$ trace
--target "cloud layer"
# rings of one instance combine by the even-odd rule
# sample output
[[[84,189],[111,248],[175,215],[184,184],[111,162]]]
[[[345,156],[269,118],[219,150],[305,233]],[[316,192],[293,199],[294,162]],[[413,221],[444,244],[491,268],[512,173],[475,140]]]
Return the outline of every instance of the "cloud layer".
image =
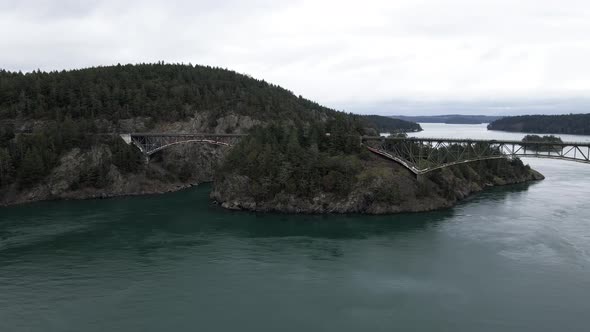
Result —
[[[501,104],[504,111],[517,108],[530,113],[589,111],[590,85],[590,3],[586,0],[477,0],[381,0],[349,1],[323,0],[281,1],[277,0],[227,1],[92,0],[88,1],[3,0],[0,4],[0,67],[12,70],[49,70],[101,65],[158,61],[206,64],[229,68],[276,83],[329,106],[350,110],[386,114],[437,113],[468,105],[471,113],[492,112],[488,106]]]

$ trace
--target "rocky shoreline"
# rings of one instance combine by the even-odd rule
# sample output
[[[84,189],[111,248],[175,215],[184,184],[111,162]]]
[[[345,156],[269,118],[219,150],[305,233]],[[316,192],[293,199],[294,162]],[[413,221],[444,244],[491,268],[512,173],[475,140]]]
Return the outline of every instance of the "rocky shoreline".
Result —
[[[0,202],[0,207],[4,207],[20,205],[44,201],[58,201],[108,199],[120,197],[126,197],[152,195],[158,195],[175,192],[191,188],[207,182],[207,181],[198,183],[182,184],[164,184],[161,186],[157,186],[154,188],[147,188],[139,191],[119,192],[109,192],[93,189],[88,189],[61,194],[56,196],[48,195],[36,195],[30,192],[13,196],[15,198]]]
[[[428,195],[424,197],[409,197],[394,204],[375,200],[374,194],[375,186],[361,190],[357,189],[349,196],[344,198],[324,193],[320,193],[311,200],[304,200],[286,196],[278,197],[276,201],[266,202],[256,202],[243,196],[241,200],[237,198],[224,202],[220,185],[215,185],[210,195],[214,202],[227,209],[260,212],[274,212],[296,214],[326,214],[330,213],[339,214],[351,213],[374,214],[390,214],[408,212],[423,212],[449,208],[454,206],[461,201],[488,188],[541,180],[545,177],[536,171],[531,169],[528,175],[510,179],[499,177],[494,178],[491,182],[477,182],[467,183],[462,178],[452,176],[447,179],[455,182],[456,187],[451,198],[438,195]],[[75,191],[68,191],[57,194],[52,194],[47,190],[28,191],[13,195],[4,193],[3,199],[0,203],[0,207],[24,204],[42,201],[102,199],[131,196],[155,195],[169,193],[184,190],[205,183],[211,183],[211,179],[197,182],[183,183],[144,182],[141,188],[134,189],[100,190],[93,188],[87,188]],[[430,186],[434,182],[431,178],[426,178],[423,185]],[[409,185],[413,182],[411,178],[407,178]],[[447,177],[454,172],[445,172]],[[416,187],[421,186],[416,179]],[[6,196],[13,197],[8,200]]]
[[[216,163],[223,155],[223,151],[214,147],[203,145],[187,145],[172,148],[164,152],[164,158],[151,161],[149,165],[145,165],[138,173],[126,173],[112,165],[108,168],[105,178],[105,184],[100,188],[80,185],[86,175],[104,159],[109,157],[110,151],[107,146],[97,146],[88,151],[74,150],[62,157],[60,164],[43,181],[30,187],[23,188],[16,184],[0,189],[0,207],[42,201],[99,199],[126,196],[160,194],[183,190],[199,184],[212,181]],[[185,176],[179,176],[184,165],[191,165]]]
[[[443,169],[418,179],[401,166],[378,158],[374,158],[365,164],[367,176],[345,197],[319,191],[312,197],[304,198],[281,194],[268,201],[257,201],[249,194],[249,178],[235,175],[214,183],[210,196],[214,202],[227,209],[234,210],[304,214],[349,213],[376,214],[390,214],[406,212],[422,212],[449,208],[468,197],[487,188],[540,180],[544,179],[543,175],[525,165],[519,160],[486,161]],[[36,201],[102,199],[126,196],[161,194],[183,190],[214,179],[214,161],[200,167],[199,171],[185,181],[164,177],[166,166],[157,161],[152,162],[141,174],[123,174],[113,166],[109,171],[109,185],[103,188],[84,188],[72,189],[72,185],[84,172],[89,160],[99,160],[102,155],[110,153],[103,147],[98,147],[86,152],[76,150],[64,157],[61,165],[42,183],[26,190],[13,187],[4,189],[0,194],[0,206],[6,206],[29,203]],[[185,161],[193,163],[204,157],[220,159],[223,154],[211,147],[195,146],[183,146],[168,151],[168,159],[175,160],[180,155],[189,155]]]
[[[236,175],[225,178],[222,182],[216,182],[210,197],[225,209],[267,212],[314,214],[334,213],[389,214],[407,212],[423,212],[452,207],[473,194],[492,187],[542,180],[544,176],[518,160],[511,161],[507,160],[486,161],[443,169],[425,176],[419,180],[402,167],[396,164],[380,160],[373,160],[366,165],[367,171],[375,175],[359,182],[349,194],[343,197],[328,193],[319,192],[311,197],[297,197],[281,194],[268,201],[256,201],[248,191],[250,179],[243,176]]]
[[[182,190],[203,183],[212,181],[215,170],[227,151],[222,148],[205,144],[189,144],[170,147],[156,156],[138,172],[127,173],[108,162],[109,167],[105,176],[105,182],[100,189],[90,185],[80,184],[88,174],[100,167],[102,162],[112,159],[113,150],[106,144],[98,143],[89,148],[76,148],[61,156],[57,167],[51,170],[50,174],[34,185],[26,186],[16,183],[0,187],[0,207],[39,201],[60,200],[79,200],[156,194],[160,194]],[[194,132],[241,133],[261,122],[248,116],[243,116],[231,113],[217,119],[215,128],[211,128],[208,123],[209,113],[196,111],[192,117],[184,121],[155,123],[151,118],[139,117],[121,120],[116,123],[104,120],[96,120],[96,126],[106,132],[147,132],[151,131],[168,132]],[[52,121],[14,120],[0,120],[0,124],[11,125],[19,132],[32,132],[41,131],[49,125]]]
[[[318,191],[311,197],[295,197],[280,193],[268,201],[256,201],[249,190],[252,179],[235,174],[214,182],[211,198],[226,209],[265,212],[304,213],[352,213],[383,214],[405,212],[419,212],[451,207],[461,200],[486,188],[543,179],[542,175],[526,166],[519,160],[482,162],[448,168],[431,174],[419,181],[404,168],[394,163],[377,158],[365,162],[362,181],[345,197]],[[4,206],[49,200],[79,200],[168,193],[188,188],[201,183],[214,181],[216,171],[227,151],[214,146],[195,144],[182,145],[167,149],[138,172],[128,173],[111,164],[106,171],[105,182],[99,188],[83,184],[88,174],[100,167],[102,160],[109,160],[113,155],[108,145],[98,144],[87,150],[75,149],[61,157],[59,164],[45,179],[31,187],[20,187],[17,183],[0,188],[0,206]],[[252,121],[236,118],[222,120],[220,130],[232,128],[238,132],[253,125]],[[181,123],[166,129],[175,131],[194,130],[202,120],[196,119],[190,123]],[[137,126],[142,127],[144,123],[138,120],[129,127]]]

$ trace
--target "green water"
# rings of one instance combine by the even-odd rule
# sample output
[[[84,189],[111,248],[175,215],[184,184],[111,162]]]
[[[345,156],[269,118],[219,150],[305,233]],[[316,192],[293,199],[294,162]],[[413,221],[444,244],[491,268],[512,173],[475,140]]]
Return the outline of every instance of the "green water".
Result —
[[[71,202],[45,202],[0,209],[0,331],[442,331],[590,331],[590,165],[550,160],[529,160],[532,165],[547,176],[547,180],[532,184],[499,188],[477,195],[453,209],[429,213],[386,216],[302,216],[268,215],[226,211],[208,202],[208,185],[168,195]]]

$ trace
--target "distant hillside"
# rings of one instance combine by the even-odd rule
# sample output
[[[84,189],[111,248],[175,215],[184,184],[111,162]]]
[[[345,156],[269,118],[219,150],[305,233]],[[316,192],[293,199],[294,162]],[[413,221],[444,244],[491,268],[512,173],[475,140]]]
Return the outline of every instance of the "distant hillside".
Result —
[[[420,125],[414,122],[403,120],[382,116],[373,115],[367,115],[361,117],[370,123],[381,133],[407,132],[415,132],[422,131]]]
[[[503,117],[497,116],[469,115],[463,115],[453,114],[451,115],[427,116],[390,116],[393,118],[414,122],[421,123],[435,123],[458,124],[475,124],[490,123]]]
[[[497,130],[515,132],[558,134],[567,134],[590,135],[590,114],[571,114],[567,115],[531,115],[507,117],[494,121],[488,125],[488,130]]]

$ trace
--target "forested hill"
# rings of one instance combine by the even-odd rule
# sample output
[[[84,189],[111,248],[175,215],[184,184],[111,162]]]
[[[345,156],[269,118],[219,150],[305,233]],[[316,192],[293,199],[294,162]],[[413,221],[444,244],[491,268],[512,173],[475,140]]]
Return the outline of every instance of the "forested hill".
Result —
[[[0,119],[30,119],[63,121],[67,118],[75,119],[86,131],[104,131],[100,128],[95,128],[96,119],[116,122],[122,119],[144,117],[156,122],[166,122],[181,121],[199,112],[207,116],[210,127],[214,127],[217,120],[229,114],[246,116],[262,122],[289,121],[295,124],[321,121],[344,115],[362,122],[364,127],[390,131],[413,131],[419,129],[418,125],[405,121],[392,121],[385,117],[373,116],[360,118],[351,114],[346,114],[322,106],[276,85],[225,69],[202,66],[156,63],[158,64],[119,65],[66,71],[19,73],[0,70]]]
[[[590,114],[569,114],[567,115],[530,115],[506,117],[493,122],[488,125],[488,130],[498,130],[516,132],[540,133],[590,135]]]
[[[74,119],[81,118],[87,119],[102,118],[112,120],[139,117],[149,117],[157,121],[177,121],[192,115],[196,111],[206,111],[212,119],[218,118],[229,112],[267,120],[278,119],[286,119],[306,121],[324,117],[333,111],[301,97],[294,96],[292,92],[275,85],[224,69],[200,66],[158,63],[158,64],[123,65],[90,68],[70,71],[19,73],[0,71],[0,119],[21,118],[47,119],[60,120],[68,116]]]

